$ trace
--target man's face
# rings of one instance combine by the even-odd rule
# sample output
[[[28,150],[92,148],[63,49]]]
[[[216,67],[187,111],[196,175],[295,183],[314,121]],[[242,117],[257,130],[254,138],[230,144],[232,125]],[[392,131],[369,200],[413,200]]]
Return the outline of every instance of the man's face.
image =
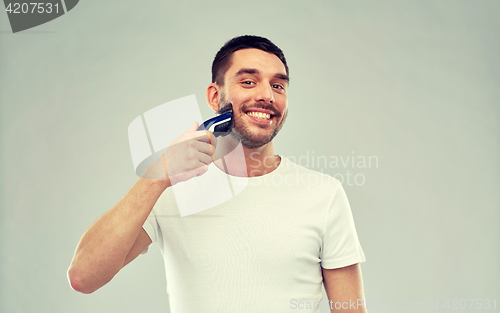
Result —
[[[232,103],[234,118],[234,127],[231,135],[241,140],[242,144],[248,148],[256,148],[261,147],[270,142],[280,130],[286,118],[287,110],[287,97],[288,79],[284,65],[276,55],[257,49],[244,49],[233,52],[230,67],[226,72],[224,77],[225,83],[221,90],[220,108]]]

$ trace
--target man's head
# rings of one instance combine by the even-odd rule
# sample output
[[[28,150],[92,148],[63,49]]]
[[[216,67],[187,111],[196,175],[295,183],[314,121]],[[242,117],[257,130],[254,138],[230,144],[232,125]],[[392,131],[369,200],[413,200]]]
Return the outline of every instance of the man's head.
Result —
[[[289,76],[289,71],[283,51],[268,39],[257,36],[246,35],[233,38],[225,43],[223,47],[219,50],[214,59],[212,65],[212,83],[216,83],[220,86],[224,86],[224,76],[231,64],[232,54],[238,50],[247,49],[258,49],[276,55],[281,61],[284,64],[287,76]]]
[[[287,112],[287,93],[289,77],[285,58],[282,51],[266,38],[253,36],[241,36],[228,41],[217,54],[214,60],[212,68],[212,82],[207,89],[207,99],[209,104],[215,111],[219,111],[228,105],[232,104],[235,125],[231,135],[241,140],[242,144],[248,148],[259,148],[272,141],[281,128],[285,120]]]

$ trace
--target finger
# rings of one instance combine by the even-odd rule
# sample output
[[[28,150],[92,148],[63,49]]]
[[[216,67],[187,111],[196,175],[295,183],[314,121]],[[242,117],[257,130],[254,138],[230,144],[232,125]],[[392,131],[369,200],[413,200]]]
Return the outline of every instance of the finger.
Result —
[[[200,166],[203,165],[211,165],[209,164],[213,163],[213,157],[208,155],[204,153],[200,153],[200,155],[198,157],[199,163],[200,161]]]
[[[207,130],[207,132],[206,130],[208,141],[209,139],[209,144],[213,145],[215,149],[217,145],[217,140],[214,134],[211,132]]]
[[[207,130],[203,130],[205,131],[199,131],[195,133],[197,134],[200,134],[200,136],[192,137],[196,140],[201,142],[205,142],[211,144],[216,148],[217,142],[217,140],[213,133]],[[196,134],[194,133],[192,133],[192,134]]]
[[[205,130],[199,131],[192,131],[191,128],[187,132],[183,134],[172,142],[172,144],[178,143],[189,140],[194,139],[194,140],[208,142],[207,136]]]
[[[212,162],[215,162],[214,155],[214,150],[213,145],[209,144],[205,144],[203,145],[205,149],[199,151],[206,155],[210,156]],[[205,148],[208,147],[208,149]]]
[[[211,152],[210,150],[212,161],[215,162],[214,154],[214,150],[213,145],[209,145],[210,147]]]
[[[188,130],[170,143],[170,145],[172,145],[191,139],[201,136],[202,136],[203,132],[204,131],[197,131],[198,126],[198,122],[195,121]]]
[[[210,143],[216,146],[217,140],[215,136],[214,136],[212,132],[204,130],[201,131],[191,132],[184,133],[181,137],[180,136],[178,142],[187,141],[185,140],[193,139],[202,142]]]
[[[196,120],[187,131],[188,132],[192,132],[197,131],[197,130],[199,126],[198,122]]]
[[[212,145],[208,144],[204,142],[200,142],[196,145],[196,149],[200,152],[212,158],[212,161],[215,161],[214,156],[215,151],[215,147]]]
[[[212,140],[211,135],[213,134],[209,131],[206,131],[206,133],[210,149],[210,154],[212,158],[212,161],[215,162],[214,155],[214,149],[212,144]],[[214,138],[215,140],[215,137]]]

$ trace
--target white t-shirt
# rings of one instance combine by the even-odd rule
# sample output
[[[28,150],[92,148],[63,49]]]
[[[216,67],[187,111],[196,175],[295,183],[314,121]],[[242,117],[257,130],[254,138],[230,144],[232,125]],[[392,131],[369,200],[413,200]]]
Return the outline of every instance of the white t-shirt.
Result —
[[[233,190],[241,191],[233,197],[203,211],[183,217],[179,213],[176,198],[181,196],[169,187],[159,198],[143,227],[153,241],[158,243],[164,258],[171,313],[272,312],[297,312],[296,302],[317,303],[321,301],[322,267],[327,269],[343,267],[366,261],[359,242],[347,197],[339,181],[329,176],[301,167],[282,157],[280,165],[272,172],[263,176],[246,178],[227,175],[213,164],[208,169],[219,183],[229,182]],[[300,312],[320,312],[318,306],[310,310],[301,309]],[[205,195],[193,194],[184,196],[200,199]]]

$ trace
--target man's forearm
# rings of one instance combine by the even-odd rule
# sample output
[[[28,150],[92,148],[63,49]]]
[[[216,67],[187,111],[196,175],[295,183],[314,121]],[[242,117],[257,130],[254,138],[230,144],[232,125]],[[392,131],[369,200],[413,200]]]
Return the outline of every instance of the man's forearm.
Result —
[[[140,178],[123,198],[123,199],[91,225],[81,238],[68,272],[68,276],[71,285],[75,290],[85,293],[91,293],[109,282],[113,277],[124,265],[127,256],[135,242],[144,223],[159,197],[169,184],[167,180],[153,180]]]

